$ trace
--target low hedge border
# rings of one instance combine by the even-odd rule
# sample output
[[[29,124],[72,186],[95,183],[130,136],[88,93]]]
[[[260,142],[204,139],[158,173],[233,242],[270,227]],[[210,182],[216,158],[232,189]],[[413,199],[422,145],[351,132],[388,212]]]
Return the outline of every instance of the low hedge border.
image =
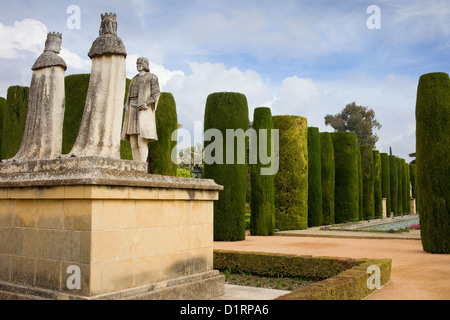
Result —
[[[368,290],[367,283],[370,276],[366,271],[370,266],[375,265],[381,269],[381,287],[390,282],[392,259],[353,259],[329,257],[319,257],[247,252],[241,252],[221,250],[214,250],[214,268],[220,270],[227,270],[231,269],[240,272],[250,273],[262,276],[271,276],[275,274],[290,277],[301,277],[314,279],[318,282],[278,298],[275,300],[362,300],[377,290]]]

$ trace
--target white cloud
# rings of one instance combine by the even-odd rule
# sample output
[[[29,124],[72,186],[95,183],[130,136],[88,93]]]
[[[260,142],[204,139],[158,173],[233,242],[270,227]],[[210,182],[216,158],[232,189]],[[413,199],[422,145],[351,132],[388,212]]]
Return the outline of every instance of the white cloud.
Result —
[[[31,19],[23,19],[25,20],[15,22],[13,26],[5,26],[0,23],[0,58],[7,59],[14,59],[23,57],[24,53],[31,53],[37,56],[41,54],[43,51],[47,34],[47,29],[45,25],[39,21]]]
[[[64,59],[68,67],[68,72],[73,73],[90,73],[91,71],[91,60],[84,59],[79,56],[78,54],[72,52],[68,49],[63,47],[61,50],[60,56]]]

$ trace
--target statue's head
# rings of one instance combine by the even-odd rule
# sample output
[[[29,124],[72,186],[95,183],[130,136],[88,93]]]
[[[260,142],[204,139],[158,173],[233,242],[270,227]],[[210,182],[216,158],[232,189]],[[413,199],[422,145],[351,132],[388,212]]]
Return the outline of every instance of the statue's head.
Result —
[[[44,52],[53,52],[59,54],[61,50],[62,39],[62,35],[61,33],[51,32],[52,33],[48,33],[46,42]]]
[[[143,57],[141,57],[137,59],[137,64],[141,64],[143,68],[146,72],[150,72],[149,62],[147,58]]]
[[[101,18],[102,20],[99,34],[101,35],[99,36],[111,34],[112,35],[117,35],[117,19],[116,14],[110,13],[104,13],[106,14],[101,14]]]

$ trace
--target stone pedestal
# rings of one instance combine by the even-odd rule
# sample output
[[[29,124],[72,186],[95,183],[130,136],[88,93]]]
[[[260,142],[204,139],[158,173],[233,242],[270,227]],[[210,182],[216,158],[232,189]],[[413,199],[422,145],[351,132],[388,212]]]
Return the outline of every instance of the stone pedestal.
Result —
[[[411,200],[411,214],[417,214],[416,201],[415,197],[414,199],[413,197]]]
[[[224,278],[213,270],[213,202],[218,199],[218,193],[222,188],[210,180],[200,180],[147,175],[145,166],[140,163],[107,159],[74,159],[40,161],[17,165],[0,165],[0,298],[57,299],[210,299],[224,294]],[[80,288],[72,288],[78,279]]]

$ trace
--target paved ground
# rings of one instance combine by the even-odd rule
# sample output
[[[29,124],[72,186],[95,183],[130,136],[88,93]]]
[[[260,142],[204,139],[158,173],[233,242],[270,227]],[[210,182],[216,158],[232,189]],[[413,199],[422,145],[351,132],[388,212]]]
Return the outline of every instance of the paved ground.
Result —
[[[420,231],[413,231],[407,234],[398,234],[395,238],[391,233],[387,239],[384,233],[369,233],[365,238],[362,232],[308,230],[304,231],[292,232],[288,235],[267,237],[247,236],[246,241],[236,242],[214,242],[214,249],[221,249],[243,251],[280,253],[303,255],[340,257],[355,258],[392,258],[392,268],[391,281],[384,287],[367,298],[367,300],[450,300],[450,255],[440,255],[430,254],[423,251],[420,239]],[[233,296],[237,298],[239,294],[227,291],[228,299],[233,300]]]

